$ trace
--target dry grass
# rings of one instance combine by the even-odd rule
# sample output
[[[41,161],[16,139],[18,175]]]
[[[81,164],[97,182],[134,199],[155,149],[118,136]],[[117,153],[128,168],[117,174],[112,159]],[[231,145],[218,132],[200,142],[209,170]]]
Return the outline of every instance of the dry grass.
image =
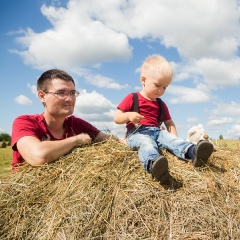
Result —
[[[153,239],[240,239],[240,215],[239,211],[240,205],[240,150],[231,150],[218,148],[211,157],[208,166],[200,169],[195,169],[190,165],[178,159],[168,152],[164,151],[169,161],[171,174],[176,178],[183,181],[183,187],[175,191],[168,191],[151,179],[150,175],[145,172],[141,166],[136,152],[132,151],[127,147],[111,140],[103,144],[76,149],[53,164],[36,167],[25,166],[10,178],[1,182],[0,199],[0,233],[1,239],[67,239]]]
[[[221,148],[227,148],[236,149],[240,149],[240,140],[227,140],[223,139],[221,140],[212,140],[215,145]]]

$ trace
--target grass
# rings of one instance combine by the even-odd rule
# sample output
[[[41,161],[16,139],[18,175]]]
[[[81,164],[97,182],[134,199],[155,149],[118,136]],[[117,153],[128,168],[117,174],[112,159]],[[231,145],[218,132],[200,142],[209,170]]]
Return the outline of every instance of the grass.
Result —
[[[212,141],[215,145],[216,146],[222,148],[240,149],[240,140],[227,140],[221,139],[223,140],[212,140]]]
[[[5,177],[11,173],[11,168],[12,154],[12,150],[11,146],[7,146],[6,148],[0,148],[0,179]]]

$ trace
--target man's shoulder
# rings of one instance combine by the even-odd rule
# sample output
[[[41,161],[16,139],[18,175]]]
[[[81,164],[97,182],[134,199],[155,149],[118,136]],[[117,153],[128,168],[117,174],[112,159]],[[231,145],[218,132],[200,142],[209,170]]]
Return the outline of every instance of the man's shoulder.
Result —
[[[27,115],[21,115],[15,118],[15,121],[26,121],[24,120],[31,121],[35,121],[33,120],[37,121],[41,121],[43,118],[42,114],[30,114],[32,115],[28,114],[29,115],[25,114]]]

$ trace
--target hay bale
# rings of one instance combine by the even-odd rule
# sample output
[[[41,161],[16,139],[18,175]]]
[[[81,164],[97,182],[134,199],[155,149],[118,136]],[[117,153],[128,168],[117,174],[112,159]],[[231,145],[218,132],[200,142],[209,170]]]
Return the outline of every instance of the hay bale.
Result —
[[[7,143],[4,141],[5,142],[0,142],[0,148],[6,148],[7,147]]]
[[[142,168],[136,152],[132,151],[126,146],[109,139],[106,143],[81,148],[77,148],[54,163],[40,167],[24,166],[9,179],[1,182],[0,199],[0,236],[5,239],[124,239],[238,239],[240,235],[239,225],[240,179],[240,168],[239,163],[240,151],[227,150],[214,152],[207,167],[195,169],[190,165],[178,159],[167,151],[163,151],[169,161],[171,174],[176,178],[183,181],[183,187],[176,191],[167,191],[155,181]]]

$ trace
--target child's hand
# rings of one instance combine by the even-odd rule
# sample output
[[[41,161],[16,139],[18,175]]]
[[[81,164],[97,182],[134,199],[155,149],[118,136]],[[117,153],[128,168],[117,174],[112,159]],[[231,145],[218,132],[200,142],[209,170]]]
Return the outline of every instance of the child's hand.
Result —
[[[145,118],[143,117],[145,116],[143,116],[136,112],[129,112],[129,121],[133,123],[134,124],[140,123],[139,122],[140,120]]]

